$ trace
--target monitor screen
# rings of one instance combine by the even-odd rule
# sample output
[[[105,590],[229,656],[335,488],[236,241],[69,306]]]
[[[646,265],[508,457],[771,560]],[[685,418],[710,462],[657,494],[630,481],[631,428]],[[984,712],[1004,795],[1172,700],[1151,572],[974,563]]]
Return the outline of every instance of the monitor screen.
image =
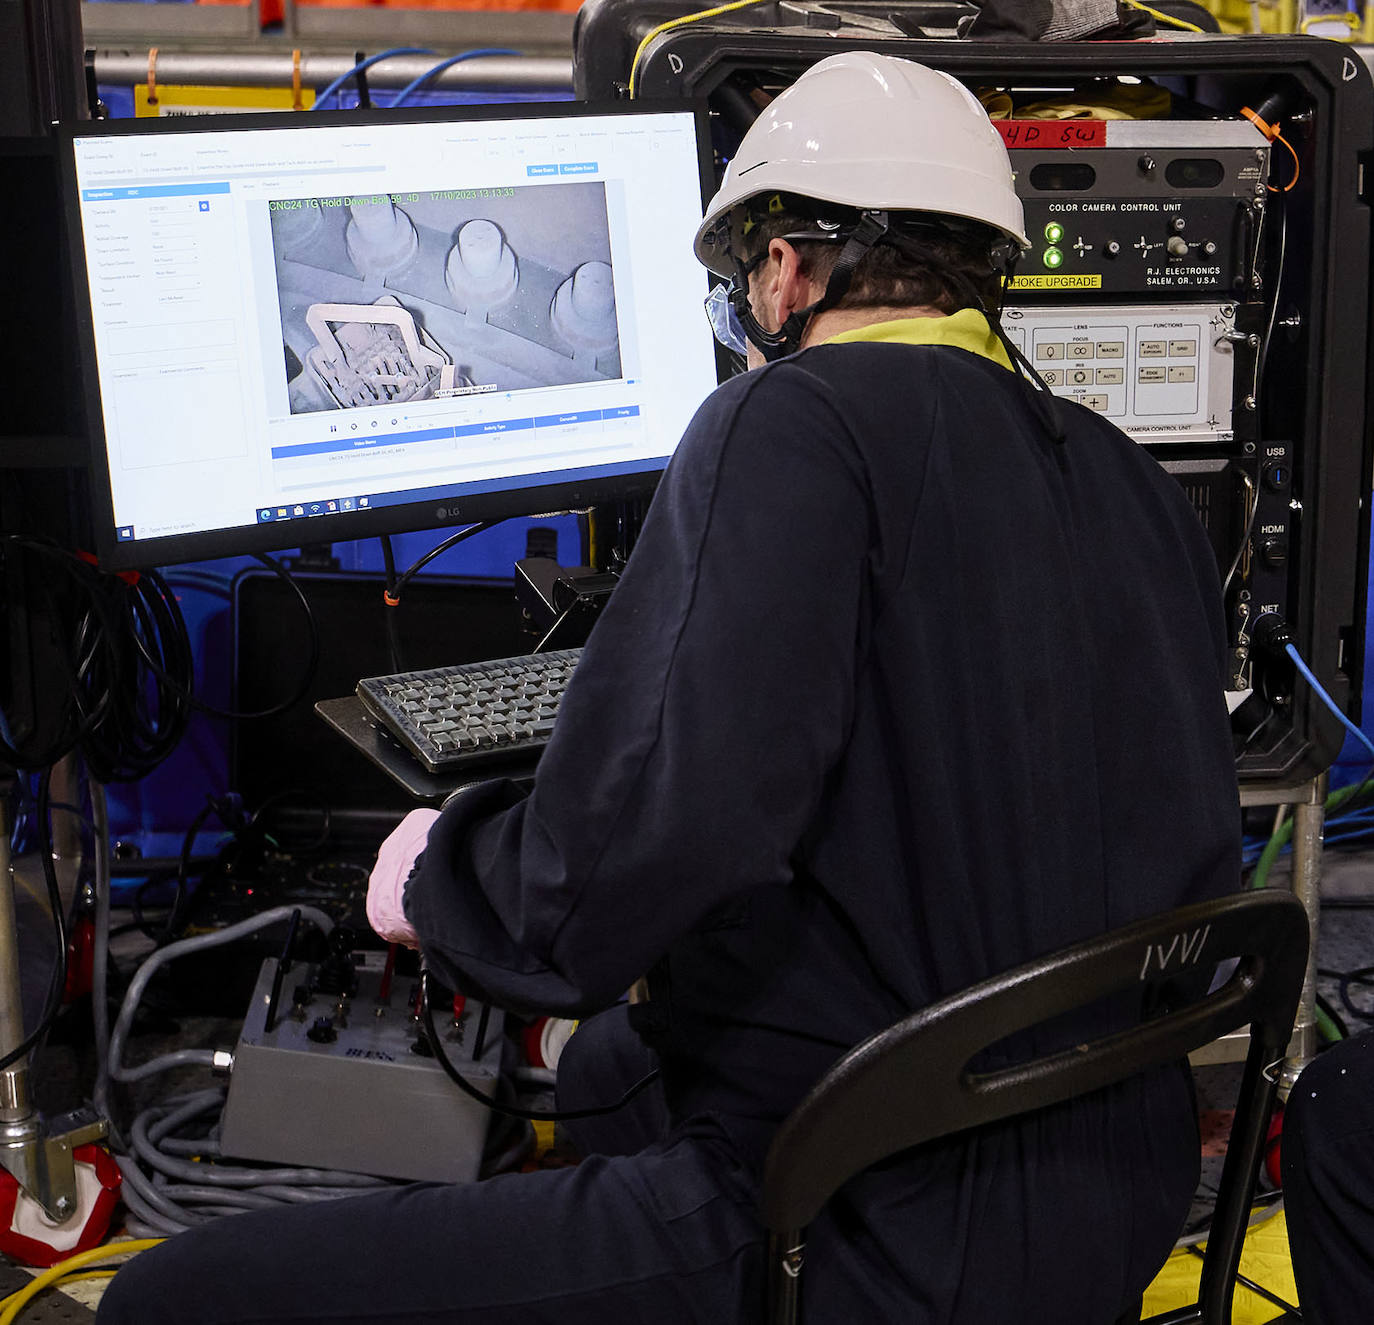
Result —
[[[649,491],[698,404],[718,381],[714,340],[701,306],[708,280],[691,253],[711,168],[701,108],[528,103],[406,112],[125,121],[70,127],[63,136],[97,494],[97,541],[102,563],[117,569],[558,510]]]

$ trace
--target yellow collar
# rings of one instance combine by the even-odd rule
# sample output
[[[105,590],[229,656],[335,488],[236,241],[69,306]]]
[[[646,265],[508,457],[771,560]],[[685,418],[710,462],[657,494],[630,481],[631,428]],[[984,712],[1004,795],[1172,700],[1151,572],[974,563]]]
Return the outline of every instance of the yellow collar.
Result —
[[[986,358],[1011,371],[1012,365],[1003,345],[992,331],[984,314],[974,309],[965,309],[948,316],[915,317],[870,324],[834,335],[821,343],[830,344],[861,342],[874,342],[916,345],[944,345],[962,349]]]

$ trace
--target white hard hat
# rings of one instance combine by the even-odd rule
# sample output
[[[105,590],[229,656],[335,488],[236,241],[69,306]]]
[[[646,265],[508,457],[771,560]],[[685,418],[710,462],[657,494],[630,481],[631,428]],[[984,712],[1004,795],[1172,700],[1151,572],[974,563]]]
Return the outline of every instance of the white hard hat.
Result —
[[[859,208],[941,213],[986,223],[1027,249],[1022,205],[1013,188],[1013,172],[1005,145],[977,99],[953,77],[914,62],[869,52],[847,52],[822,59],[774,99],[746,133],[696,235],[695,251],[702,264],[725,276],[734,272],[721,222],[735,206],[752,197],[782,193]]]

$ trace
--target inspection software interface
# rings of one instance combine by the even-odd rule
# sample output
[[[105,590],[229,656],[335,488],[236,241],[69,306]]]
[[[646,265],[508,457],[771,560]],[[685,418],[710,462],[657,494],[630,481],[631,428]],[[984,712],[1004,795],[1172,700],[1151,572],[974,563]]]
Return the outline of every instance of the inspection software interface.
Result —
[[[702,208],[695,122],[689,112],[581,116],[95,136],[76,139],[75,159],[116,525],[121,540],[150,538],[659,467],[716,378],[710,333],[701,309],[706,280],[689,255]]]

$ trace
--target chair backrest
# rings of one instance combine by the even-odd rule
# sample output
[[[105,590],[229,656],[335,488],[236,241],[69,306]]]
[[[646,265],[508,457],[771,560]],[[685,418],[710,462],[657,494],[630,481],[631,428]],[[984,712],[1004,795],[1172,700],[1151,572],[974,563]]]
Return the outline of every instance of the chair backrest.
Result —
[[[765,1166],[761,1203],[769,1238],[769,1319],[782,1322],[797,1318],[802,1231],[840,1185],[873,1164],[913,1145],[1069,1100],[1177,1059],[1244,1025],[1250,1026],[1250,1047],[1222,1176],[1197,1307],[1157,1320],[1226,1322],[1257,1166],[1278,1084],[1273,1067],[1288,1045],[1306,968],[1309,929],[1304,907],[1290,892],[1275,890],[1230,896],[1153,916],[1022,965],[920,1010],[847,1052],[787,1117],[772,1142]],[[972,1070],[969,1063],[991,1045],[1118,993],[1193,972],[1205,973],[1231,957],[1239,960],[1224,984],[1179,1008],[1072,1048],[999,1069]]]

